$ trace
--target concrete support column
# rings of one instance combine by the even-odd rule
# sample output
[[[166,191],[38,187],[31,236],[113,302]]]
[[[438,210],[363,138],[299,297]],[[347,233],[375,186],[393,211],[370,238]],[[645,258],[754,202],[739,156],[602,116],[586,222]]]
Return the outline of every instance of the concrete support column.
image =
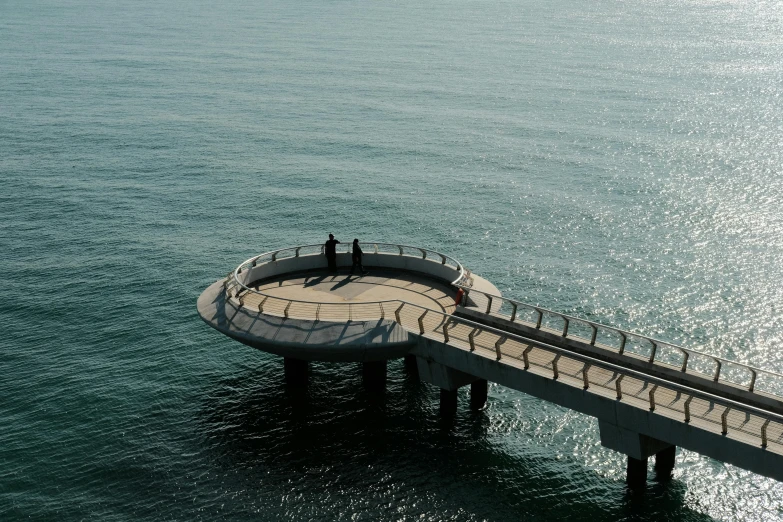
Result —
[[[419,377],[417,358],[415,355],[407,354],[404,358],[404,366],[407,373],[412,377]]]
[[[362,376],[365,387],[374,390],[385,390],[387,371],[387,361],[371,361],[362,363]]]
[[[486,404],[488,393],[488,382],[483,379],[479,379],[471,383],[471,409],[476,410],[482,409]]]
[[[670,478],[672,472],[675,465],[676,446],[670,446],[670,447],[658,452],[656,455],[655,466],[656,475],[659,480],[664,480]]]
[[[440,414],[447,416],[452,415],[456,413],[458,401],[458,389],[450,390],[440,388]]]
[[[647,478],[647,458],[639,459],[629,456],[628,459],[626,481],[630,489],[641,489],[645,487]]]
[[[285,380],[287,384],[302,386],[307,384],[308,376],[308,362],[303,360],[285,357],[284,360],[284,368]]]

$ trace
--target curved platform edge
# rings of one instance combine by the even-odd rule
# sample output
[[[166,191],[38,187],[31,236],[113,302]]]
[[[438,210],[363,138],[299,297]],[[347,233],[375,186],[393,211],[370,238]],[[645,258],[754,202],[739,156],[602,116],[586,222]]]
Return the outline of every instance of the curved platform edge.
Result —
[[[415,345],[417,336],[410,333],[395,322],[388,320],[339,322],[318,321],[279,317],[250,311],[226,300],[223,290],[223,281],[219,280],[208,287],[198,298],[197,305],[199,316],[210,326],[222,333],[242,343],[265,352],[287,357],[310,361],[353,362],[379,361],[404,357]]]

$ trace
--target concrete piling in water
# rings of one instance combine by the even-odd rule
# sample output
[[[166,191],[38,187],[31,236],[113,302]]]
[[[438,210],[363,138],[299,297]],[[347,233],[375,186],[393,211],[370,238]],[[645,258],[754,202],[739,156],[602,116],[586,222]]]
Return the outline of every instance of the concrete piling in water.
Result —
[[[666,480],[670,478],[675,464],[676,448],[674,445],[657,453],[655,463],[656,478],[659,480]]]
[[[638,459],[629,456],[628,458],[626,482],[630,489],[642,489],[646,486],[647,474],[647,458],[642,459]]]
[[[308,376],[308,361],[286,357],[284,359],[284,371],[286,383],[290,385],[303,386],[307,384]]]
[[[379,391],[384,390],[386,385],[387,371],[387,361],[383,360],[384,361],[366,361],[362,363],[362,377],[364,385],[368,390]]]
[[[486,404],[488,393],[488,381],[483,379],[479,379],[471,383],[471,409],[476,410],[482,409]]]
[[[407,373],[412,377],[418,378],[419,376],[417,360],[416,355],[409,354],[404,356],[404,367]]]
[[[458,389],[450,390],[440,388],[440,411],[441,415],[448,416],[454,415],[457,411],[458,399]]]

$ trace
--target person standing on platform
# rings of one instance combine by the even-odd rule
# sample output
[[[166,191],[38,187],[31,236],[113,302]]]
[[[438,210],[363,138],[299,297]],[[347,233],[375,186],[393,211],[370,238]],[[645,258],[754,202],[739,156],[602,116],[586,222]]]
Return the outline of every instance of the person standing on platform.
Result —
[[[326,241],[324,245],[324,252],[327,259],[330,272],[337,272],[336,257],[336,245],[340,243],[338,240],[334,239],[333,234],[329,234],[329,240]]]
[[[351,274],[354,274],[354,270],[358,265],[361,275],[366,275],[368,272],[364,270],[362,263],[362,257],[363,253],[360,247],[358,239],[354,239],[353,244],[352,259],[352,263]]]

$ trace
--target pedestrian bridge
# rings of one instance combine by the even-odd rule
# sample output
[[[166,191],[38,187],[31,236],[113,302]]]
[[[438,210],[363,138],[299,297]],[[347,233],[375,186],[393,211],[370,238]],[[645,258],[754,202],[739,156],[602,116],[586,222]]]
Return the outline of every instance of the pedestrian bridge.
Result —
[[[628,484],[635,488],[645,484],[648,457],[656,456],[656,472],[668,477],[673,467],[677,446],[783,481],[783,375],[504,297],[490,282],[470,272],[452,257],[423,248],[381,243],[362,243],[367,276],[349,275],[350,253],[337,250],[338,273],[329,273],[321,244],[287,248],[252,257],[205,290],[198,300],[198,313],[207,324],[244,344],[285,357],[286,379],[292,383],[306,384],[307,361],[361,361],[366,384],[384,386],[387,360],[404,357],[420,378],[441,388],[441,411],[447,415],[457,408],[457,388],[471,385],[471,407],[481,408],[486,400],[488,380],[598,418],[602,445],[628,455]]]

